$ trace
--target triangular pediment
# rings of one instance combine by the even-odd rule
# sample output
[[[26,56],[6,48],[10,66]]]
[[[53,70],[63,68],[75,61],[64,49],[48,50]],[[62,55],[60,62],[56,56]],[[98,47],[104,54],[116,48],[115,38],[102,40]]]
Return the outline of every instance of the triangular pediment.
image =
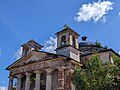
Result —
[[[30,63],[33,63],[39,61],[39,59],[36,55],[32,55],[28,58],[24,58],[23,60],[20,60],[20,62],[15,64],[14,67],[16,67],[26,65]]]
[[[10,70],[9,69],[22,66],[34,63],[48,60],[59,57],[58,55],[54,54],[47,53],[43,52],[39,52],[31,51],[30,53],[25,56],[24,56],[12,64],[6,69]]]

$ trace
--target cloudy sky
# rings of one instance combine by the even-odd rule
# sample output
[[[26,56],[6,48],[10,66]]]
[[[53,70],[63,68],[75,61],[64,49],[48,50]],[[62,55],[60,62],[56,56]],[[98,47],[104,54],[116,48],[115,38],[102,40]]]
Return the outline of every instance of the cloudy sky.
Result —
[[[106,45],[110,48],[113,48],[116,52],[120,51],[120,37],[119,39],[120,33],[120,0],[0,0],[0,90],[6,90],[6,88],[8,84],[8,74],[9,72],[5,70],[6,67],[12,63],[18,58],[20,57],[21,53],[21,51],[20,46],[24,43],[31,39],[33,39],[45,46],[42,50],[48,51],[54,53],[54,49],[56,48],[56,38],[55,34],[56,32],[61,30],[65,24],[66,24],[81,35],[82,36],[86,35],[88,36],[88,40],[91,41],[95,42],[97,40],[103,44],[103,46]],[[79,38],[80,42],[81,38]]]

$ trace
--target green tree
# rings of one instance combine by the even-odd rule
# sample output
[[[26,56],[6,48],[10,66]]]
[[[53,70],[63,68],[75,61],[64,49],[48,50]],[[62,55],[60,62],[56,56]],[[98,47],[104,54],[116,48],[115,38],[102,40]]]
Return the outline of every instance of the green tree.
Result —
[[[86,69],[78,68],[76,68],[73,79],[73,81],[77,89],[78,90],[119,90],[120,78],[120,68],[119,70],[120,64],[119,66],[120,62],[119,58],[116,58],[115,56],[115,63],[114,65],[107,63],[109,64],[103,65],[101,60],[98,54],[95,54],[86,64]]]
[[[95,43],[96,46],[101,47],[102,47],[102,45],[99,41],[98,43],[98,39]]]
[[[112,55],[114,62],[114,64],[113,65],[109,65],[109,78],[108,83],[106,83],[107,86],[113,90],[119,90],[120,88],[120,58],[118,57],[114,54]]]
[[[104,46],[104,49],[107,50],[108,48],[108,46]]]

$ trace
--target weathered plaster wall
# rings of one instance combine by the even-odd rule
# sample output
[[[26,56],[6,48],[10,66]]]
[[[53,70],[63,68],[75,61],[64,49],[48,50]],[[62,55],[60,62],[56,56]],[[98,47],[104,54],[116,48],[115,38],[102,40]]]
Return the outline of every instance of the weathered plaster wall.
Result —
[[[111,60],[110,56],[111,52],[101,52],[97,54],[100,56],[100,60],[101,59],[103,64],[107,63],[105,62],[110,62],[111,61],[110,58]],[[84,65],[89,59],[90,61],[90,58],[94,55],[86,55],[88,56],[81,57],[81,61]]]

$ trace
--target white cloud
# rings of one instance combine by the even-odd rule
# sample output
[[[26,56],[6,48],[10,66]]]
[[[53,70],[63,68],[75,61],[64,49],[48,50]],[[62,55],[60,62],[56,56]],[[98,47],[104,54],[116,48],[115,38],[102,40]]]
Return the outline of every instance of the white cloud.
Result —
[[[17,59],[21,58],[22,54],[22,47],[20,47],[15,54],[16,59]]]
[[[119,11],[119,15],[120,17],[120,13]]]
[[[120,56],[120,51],[118,53]]]
[[[57,38],[50,37],[49,40],[45,41],[45,45],[43,49],[43,51],[46,51],[52,53],[56,53],[55,50],[57,47]]]
[[[81,6],[78,12],[76,18],[75,16],[75,21],[79,22],[82,21],[86,21],[84,22],[88,21],[92,21],[91,20],[95,22],[100,21],[105,22],[106,20],[106,15],[107,15],[109,11],[113,9],[113,4],[115,3],[108,1],[103,1],[99,0],[98,2],[89,3],[87,4],[83,4],[82,7]]]
[[[3,86],[0,86],[0,90],[7,90],[7,87]]]

